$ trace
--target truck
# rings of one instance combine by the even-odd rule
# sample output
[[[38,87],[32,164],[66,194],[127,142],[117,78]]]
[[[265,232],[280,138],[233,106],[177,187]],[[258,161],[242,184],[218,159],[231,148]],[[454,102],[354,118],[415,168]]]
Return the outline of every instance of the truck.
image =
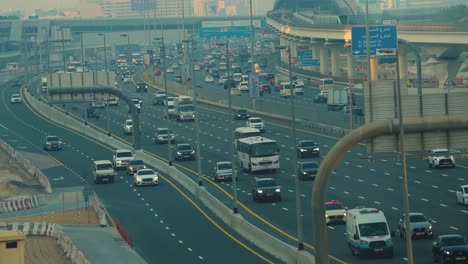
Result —
[[[394,252],[392,238],[395,234],[395,231],[390,232],[386,218],[384,214],[381,210],[374,208],[356,207],[358,208],[347,210],[346,217],[345,239],[350,249],[353,256],[358,254],[360,258],[367,255],[383,255],[389,257],[393,257]]]
[[[333,87],[327,89],[328,93],[327,106],[328,104],[328,111],[340,111],[342,110],[344,106],[348,105],[348,94],[346,90],[344,88],[340,87]]]
[[[41,91],[43,92],[47,92],[48,88],[48,78],[46,77],[42,77],[41,80]]]
[[[195,118],[195,108],[194,106],[192,97],[186,96],[179,96],[174,98],[174,114],[176,117],[178,122],[179,121],[193,121]]]

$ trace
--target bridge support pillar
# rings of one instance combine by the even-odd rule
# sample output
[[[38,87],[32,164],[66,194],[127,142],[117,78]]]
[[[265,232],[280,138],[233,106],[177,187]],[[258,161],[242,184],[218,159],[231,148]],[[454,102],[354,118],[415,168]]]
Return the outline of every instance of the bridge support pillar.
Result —
[[[329,74],[328,69],[328,48],[323,46],[321,47],[320,48],[320,73],[324,75],[328,75]]]
[[[379,79],[379,74],[378,61],[376,56],[372,56],[370,59],[370,65],[371,73],[370,80],[374,81]]]
[[[404,82],[408,79],[408,49],[400,46],[398,49],[398,56],[399,70],[400,80]]]
[[[319,46],[315,45],[312,45],[312,56],[314,60],[319,60],[320,58],[320,50]],[[318,72],[319,70],[319,66],[311,66],[313,67],[313,71]]]
[[[332,76],[340,76],[340,66],[339,57],[341,48],[339,46],[335,45],[332,47],[331,48],[331,66]]]
[[[352,49],[348,49],[347,52],[347,75],[348,79],[356,79],[357,76],[356,71],[356,60],[354,56],[352,55],[351,50]]]
[[[297,42],[292,39],[290,39],[289,42],[289,44],[291,48],[291,58],[295,58],[296,59],[292,61],[293,66],[298,66],[297,61]]]
[[[454,61],[437,61],[431,64],[431,71],[439,81],[439,88],[443,88],[445,87],[445,83],[450,79],[451,81],[456,83],[457,80],[456,76],[460,68],[460,67],[463,62],[461,61],[456,60]]]

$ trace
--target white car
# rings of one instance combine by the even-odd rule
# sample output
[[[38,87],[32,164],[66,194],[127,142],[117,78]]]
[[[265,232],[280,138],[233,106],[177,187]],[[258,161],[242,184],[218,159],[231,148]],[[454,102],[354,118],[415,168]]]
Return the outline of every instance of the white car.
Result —
[[[125,75],[127,76],[124,76],[123,81],[125,83],[130,83],[131,81],[131,77],[129,75]]]
[[[448,166],[449,167],[455,167],[456,165],[454,156],[450,153],[448,149],[434,149],[429,152],[428,158],[429,168],[433,168],[444,167]]]
[[[214,77],[210,75],[209,75],[205,77],[205,83],[213,83],[214,81]]]
[[[457,203],[464,204],[464,205],[468,205],[468,185],[464,185],[462,186],[461,186],[457,189],[456,194]]]
[[[325,214],[326,222],[327,224],[339,222],[344,223],[346,219],[346,215],[347,213],[346,208],[342,205],[340,201],[336,200],[331,200],[333,201],[327,202],[325,204]]]
[[[200,71],[200,69],[201,69],[199,65],[194,65],[194,71]]]
[[[125,135],[131,135],[133,131],[133,123],[132,119],[129,119],[125,120],[125,122],[123,126],[123,130]]]
[[[241,92],[248,92],[249,90],[249,83],[247,81],[243,81],[239,83],[238,87]]]
[[[22,101],[22,100],[19,94],[13,94],[11,97],[11,103],[14,104],[21,103]]]
[[[151,169],[141,169],[134,173],[134,186],[151,185],[158,185],[158,173]]]
[[[262,132],[265,132],[265,125],[262,119],[258,117],[251,117],[247,119],[246,123],[246,127],[249,127],[258,129]]]
[[[166,73],[174,73],[174,69],[171,67],[166,69]]]
[[[119,168],[126,168],[126,165],[127,167],[129,161],[134,159],[134,155],[133,154],[130,150],[126,149],[117,149],[119,150],[115,150],[113,154],[113,162],[114,168],[118,169]]]

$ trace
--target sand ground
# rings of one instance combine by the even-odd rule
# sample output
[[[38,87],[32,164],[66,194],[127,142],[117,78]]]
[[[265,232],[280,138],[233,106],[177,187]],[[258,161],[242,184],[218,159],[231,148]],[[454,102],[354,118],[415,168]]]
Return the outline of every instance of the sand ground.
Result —
[[[40,193],[45,193],[41,190],[37,178],[31,177],[2,150],[0,150],[0,198],[25,195],[30,195]],[[63,251],[57,243],[56,239],[51,237],[33,236],[27,236],[25,244],[25,264],[62,264],[71,263],[65,256]],[[85,208],[81,208],[73,210],[56,212],[51,212],[46,214],[24,217],[20,217],[0,220],[0,222],[50,222],[60,224],[85,224],[98,225],[99,223],[93,208],[89,207],[89,211]]]

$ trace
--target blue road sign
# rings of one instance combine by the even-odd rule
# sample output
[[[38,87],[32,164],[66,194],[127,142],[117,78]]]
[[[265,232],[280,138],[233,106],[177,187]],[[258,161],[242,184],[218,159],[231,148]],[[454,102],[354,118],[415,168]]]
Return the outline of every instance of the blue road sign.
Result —
[[[387,55],[389,51],[394,50],[396,51],[397,47],[398,40],[397,33],[397,29],[396,25],[386,25],[384,26],[369,26],[369,39],[370,55],[376,55],[383,53]],[[352,29],[351,43],[352,45],[352,56],[367,56],[366,37],[366,26],[353,26]]]
[[[249,26],[232,26],[230,27],[210,27],[200,28],[199,35],[200,39],[206,39],[210,40],[213,39],[236,38],[250,38],[251,34],[251,27]]]
[[[312,52],[312,50],[307,48],[308,49],[299,49],[299,46],[298,49],[296,51],[296,56],[298,65],[303,66],[318,66],[320,65],[320,61],[317,59],[313,59]]]
[[[261,29],[265,29],[267,25],[266,20],[267,19],[260,19],[260,27]]]

